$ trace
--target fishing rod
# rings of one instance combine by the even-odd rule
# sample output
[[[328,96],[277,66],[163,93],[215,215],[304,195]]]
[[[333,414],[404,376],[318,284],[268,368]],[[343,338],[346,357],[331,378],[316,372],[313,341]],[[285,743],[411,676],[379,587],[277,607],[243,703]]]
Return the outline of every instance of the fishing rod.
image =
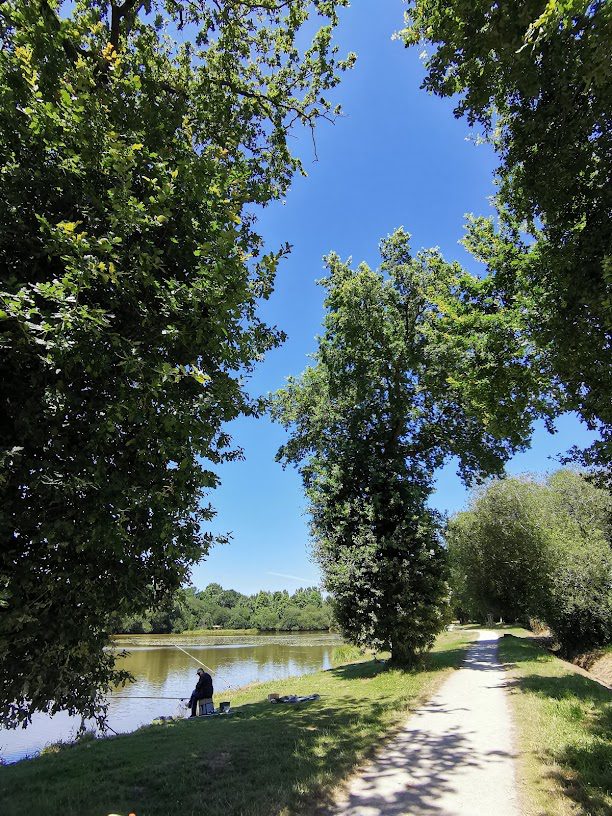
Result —
[[[184,701],[186,697],[179,698],[163,696],[156,696],[124,695],[126,696],[118,695],[108,695],[113,699],[145,699],[168,700],[175,700]],[[189,657],[201,665],[212,674],[215,674],[211,668],[195,657],[180,646],[176,644],[172,644],[178,649],[183,652]],[[227,690],[234,690],[231,686]]]
[[[216,674],[212,669],[181,647],[176,644],[173,644],[175,647],[183,652],[188,656],[197,662],[211,673],[212,676]],[[224,690],[227,691],[232,690],[230,691],[236,690],[237,687],[229,686]]]
[[[183,700],[187,698],[178,698],[163,696],[151,696],[129,695],[108,695],[112,699],[127,699],[131,700],[136,699],[144,699],[167,700]]]
[[[179,698],[164,696],[152,696],[148,695],[144,696],[138,695],[109,695],[113,699],[144,699],[167,700],[177,700],[183,702],[186,698],[184,697]],[[214,673],[208,666],[181,647],[176,644],[171,644],[197,662],[212,674]]]
[[[183,652],[189,657],[197,662],[212,674],[214,674],[213,670],[205,664],[196,658],[180,646],[173,644],[176,648]]]

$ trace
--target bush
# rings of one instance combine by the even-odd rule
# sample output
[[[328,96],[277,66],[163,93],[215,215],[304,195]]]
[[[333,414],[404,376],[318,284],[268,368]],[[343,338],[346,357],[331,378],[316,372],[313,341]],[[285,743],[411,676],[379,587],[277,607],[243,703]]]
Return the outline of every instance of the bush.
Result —
[[[592,540],[588,548],[577,547],[557,568],[551,594],[544,616],[565,652],[569,654],[587,650],[610,643],[612,639],[612,555],[608,544],[603,538],[598,541]]]

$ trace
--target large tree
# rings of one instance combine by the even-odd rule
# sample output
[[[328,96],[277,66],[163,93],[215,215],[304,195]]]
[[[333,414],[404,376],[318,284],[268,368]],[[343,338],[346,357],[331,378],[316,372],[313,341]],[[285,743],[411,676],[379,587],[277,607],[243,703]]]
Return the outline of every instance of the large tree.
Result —
[[[326,95],[347,63],[337,59],[332,37],[342,0],[227,0],[123,0],[79,0],[65,7],[57,0],[8,0],[0,6],[0,232],[2,387],[0,505],[0,723],[27,722],[33,711],[66,709],[87,716],[104,715],[103,689],[119,677],[105,648],[111,616],[152,608],[184,581],[191,565],[205,554],[212,540],[206,524],[213,512],[201,499],[218,480],[210,466],[237,455],[223,424],[241,414],[258,414],[258,403],[245,392],[244,375],[282,336],[257,318],[257,303],[271,293],[277,263],[287,248],[265,253],[255,227],[254,208],[284,195],[299,164],[288,148],[287,135],[294,122],[312,126],[332,110]]]
[[[482,620],[488,617],[510,621],[525,621],[542,607],[542,594],[548,594],[553,559],[549,533],[545,520],[550,519],[552,509],[539,484],[526,479],[505,479],[495,481],[475,493],[468,510],[458,513],[450,520],[445,534],[449,553],[454,607],[459,614],[473,620]]]
[[[524,365],[531,353],[514,330],[514,315],[480,282],[433,250],[411,255],[408,235],[400,229],[381,243],[382,267],[376,272],[363,263],[356,270],[333,254],[326,259],[330,275],[322,281],[327,291],[324,330],[312,365],[276,395],[275,412],[292,434],[279,453],[279,460],[299,466],[308,498],[314,551],[335,601],[335,613],[345,635],[353,642],[391,650],[395,660],[409,662],[430,645],[444,619],[445,559],[438,538],[438,519],[426,503],[435,485],[435,473],[448,457],[457,456],[462,477],[468,482],[502,470],[504,461],[529,437],[534,405],[522,395],[534,390],[530,380],[538,364]]]
[[[401,33],[407,45],[425,44],[425,88],[439,95],[458,98],[455,114],[480,129],[498,153],[499,206],[503,213],[502,226],[484,260],[508,297],[525,296],[528,303],[526,329],[550,358],[551,378],[560,380],[567,396],[566,406],[577,410],[592,427],[602,430],[602,440],[582,457],[586,464],[609,462],[612,457],[612,370],[609,363],[612,325],[610,282],[612,239],[610,214],[612,210],[612,6],[604,0],[448,0],[412,0],[406,13],[406,29]]]
[[[561,470],[542,482],[529,478],[511,478],[494,481],[475,495],[468,510],[458,514],[450,521],[446,535],[450,555],[452,582],[456,604],[477,620],[489,614],[509,620],[537,617],[549,624],[566,653],[604,645],[612,638],[612,556],[610,533],[612,501],[608,492],[594,487],[578,472]]]

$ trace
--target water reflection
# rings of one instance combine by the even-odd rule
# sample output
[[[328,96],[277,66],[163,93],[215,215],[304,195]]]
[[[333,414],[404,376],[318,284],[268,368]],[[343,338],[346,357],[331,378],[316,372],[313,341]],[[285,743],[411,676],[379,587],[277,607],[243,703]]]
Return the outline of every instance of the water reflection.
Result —
[[[195,673],[201,662],[207,666],[213,675],[216,701],[231,699],[232,690],[251,683],[284,678],[317,671],[331,666],[333,648],[341,642],[338,635],[299,633],[291,635],[257,635],[218,637],[176,636],[130,636],[117,639],[116,649],[129,651],[127,655],[119,660],[118,665],[130,671],[135,677],[135,683],[122,689],[116,689],[109,699],[109,726],[118,733],[131,731],[157,717],[188,713],[180,698],[188,698],[197,680]],[[0,757],[9,762],[33,755],[48,743],[73,739],[80,721],[61,713],[52,717],[42,715],[34,716],[31,727],[14,731],[0,730]]]

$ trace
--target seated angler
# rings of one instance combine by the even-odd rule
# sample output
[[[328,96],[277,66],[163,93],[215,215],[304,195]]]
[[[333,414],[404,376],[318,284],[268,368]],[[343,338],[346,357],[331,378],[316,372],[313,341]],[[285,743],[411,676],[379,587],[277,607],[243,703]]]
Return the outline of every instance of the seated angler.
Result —
[[[206,672],[201,667],[197,671],[199,678],[196,686],[191,695],[188,705],[191,709],[191,713],[190,717],[196,717],[198,704],[201,700],[204,708],[204,713],[209,714],[214,712],[213,699],[213,684],[211,675]]]

